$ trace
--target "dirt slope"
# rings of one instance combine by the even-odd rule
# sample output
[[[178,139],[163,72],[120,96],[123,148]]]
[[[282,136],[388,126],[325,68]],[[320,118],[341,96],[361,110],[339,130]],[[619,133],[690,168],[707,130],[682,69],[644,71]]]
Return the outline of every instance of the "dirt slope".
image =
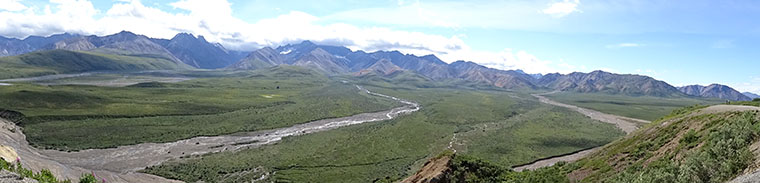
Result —
[[[413,175],[407,178],[402,181],[404,183],[434,183],[441,182],[445,171],[449,169],[449,161],[451,160],[451,156],[443,156],[434,158],[425,163],[425,165],[417,172]]]

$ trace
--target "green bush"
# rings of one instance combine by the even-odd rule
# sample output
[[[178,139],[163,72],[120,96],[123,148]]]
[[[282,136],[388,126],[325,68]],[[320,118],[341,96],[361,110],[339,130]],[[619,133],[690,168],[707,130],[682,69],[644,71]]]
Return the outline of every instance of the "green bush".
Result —
[[[609,179],[612,182],[682,182],[686,183],[699,182],[724,182],[729,180],[745,169],[750,163],[754,161],[754,157],[752,153],[748,148],[757,138],[760,133],[760,124],[755,118],[755,114],[747,112],[725,119],[719,120],[720,125],[709,131],[711,131],[704,141],[705,145],[695,151],[686,154],[684,160],[680,162],[676,162],[667,158],[659,159],[645,167],[639,165],[627,167],[624,171]],[[700,138],[694,130],[691,130],[684,135],[680,142],[688,146],[693,146],[698,143]]]
[[[692,129],[685,133],[683,137],[680,141],[681,144],[685,146],[690,148],[694,146],[695,146],[699,139],[699,137],[696,132]]]
[[[0,169],[5,170],[16,173],[18,175],[23,178],[29,178],[41,183],[71,183],[71,180],[61,180],[57,178],[51,171],[47,169],[43,169],[39,172],[35,173],[31,170],[23,167],[20,160],[18,160],[14,163],[10,163],[0,159]],[[79,181],[81,183],[106,183],[105,179],[102,179],[102,181],[98,181],[96,177],[92,174],[83,174]]]
[[[96,177],[92,174],[83,174],[80,178],[79,183],[98,183],[98,181]]]
[[[501,182],[506,180],[505,175],[512,171],[473,157],[461,155],[454,155],[449,165],[450,173],[447,173],[444,179],[452,183],[457,182]]]

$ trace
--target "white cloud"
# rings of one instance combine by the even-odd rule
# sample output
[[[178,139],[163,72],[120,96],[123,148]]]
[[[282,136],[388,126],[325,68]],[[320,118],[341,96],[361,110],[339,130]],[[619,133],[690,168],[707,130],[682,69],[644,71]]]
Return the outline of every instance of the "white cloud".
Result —
[[[506,70],[513,70],[520,69],[528,73],[544,73],[542,74],[559,72],[564,74],[576,71],[578,67],[568,64],[562,60],[558,62],[547,60],[543,60],[523,50],[517,51],[510,49],[504,49],[498,52],[482,51],[471,50],[469,47],[465,47],[461,50],[447,54],[439,55],[442,60],[452,61],[459,60],[465,60],[472,61],[491,68]]]
[[[749,92],[757,94],[760,94],[760,76],[756,76],[751,78],[744,82],[739,83],[735,83],[730,86],[734,87],[737,90],[741,92]]]
[[[553,16],[558,18],[563,17],[575,12],[582,12],[578,9],[578,5],[580,4],[579,0],[564,0],[561,2],[551,3],[548,8],[541,10],[542,13]]]
[[[604,47],[612,49],[617,48],[637,47],[639,47],[645,46],[644,44],[634,43],[618,43],[620,44],[615,44],[607,45]]]
[[[0,10],[13,11],[19,11],[27,9],[27,6],[24,5],[19,2],[21,0],[0,0]]]
[[[381,7],[354,9],[335,13],[324,17],[324,21],[341,22],[358,22],[371,23],[385,25],[397,25],[417,27],[470,28],[528,29],[543,30],[555,27],[558,21],[537,11],[543,4],[539,2],[531,1],[491,1],[483,2],[461,1],[436,1],[428,2],[412,1],[414,2],[405,1],[398,6],[388,7]]]
[[[50,5],[46,6],[42,13],[37,12],[32,8],[28,8],[24,11],[15,12],[11,11],[0,11],[0,34],[13,37],[20,37],[30,35],[47,35],[58,32],[85,33],[92,33],[87,31],[83,31],[82,27],[98,27],[92,16],[99,12],[93,7],[92,3],[86,0],[50,0],[50,4],[55,7],[56,11],[52,11]]]
[[[30,10],[23,12],[0,11],[0,35],[11,36],[20,38],[30,35],[47,35],[65,32],[85,34],[106,35],[125,30],[157,38],[170,38],[181,31],[203,36],[211,42],[221,42],[226,48],[249,50],[265,46],[275,46],[307,40],[311,40],[321,44],[340,45],[356,50],[364,50],[370,52],[380,50],[398,50],[405,53],[420,55],[435,54],[445,61],[450,62],[461,60],[473,61],[490,67],[502,69],[522,69],[529,73],[569,72],[571,67],[566,63],[562,65],[538,58],[525,51],[514,51],[507,49],[498,52],[473,50],[459,38],[466,35],[446,36],[408,31],[402,31],[379,27],[360,27],[343,23],[322,23],[324,19],[302,12],[295,11],[275,17],[250,23],[232,16],[231,4],[224,0],[212,2],[204,0],[180,0],[168,4],[174,8],[184,10],[178,13],[171,13],[143,4],[138,0],[128,0],[116,2],[111,8],[104,12],[98,12],[88,0],[51,0],[51,6],[41,12]],[[435,17],[424,10],[416,11],[417,15]],[[418,1],[411,5],[421,6]]]

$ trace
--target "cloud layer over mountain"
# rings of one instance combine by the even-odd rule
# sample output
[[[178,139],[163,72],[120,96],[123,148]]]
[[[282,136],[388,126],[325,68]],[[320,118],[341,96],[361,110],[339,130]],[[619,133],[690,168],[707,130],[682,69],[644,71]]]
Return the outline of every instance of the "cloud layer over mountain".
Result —
[[[312,40],[321,44],[346,46],[352,49],[372,51],[383,50],[398,50],[405,53],[420,55],[435,54],[440,56],[444,61],[469,60],[498,69],[521,69],[531,73],[566,72],[572,71],[549,61],[541,60],[525,51],[506,49],[499,51],[484,51],[474,50],[457,36],[446,36],[417,32],[397,30],[381,27],[362,27],[344,23],[322,23],[324,18],[297,11],[293,11],[271,18],[258,20],[254,22],[245,21],[233,16],[232,4],[224,0],[218,1],[196,0],[181,0],[167,4],[179,12],[169,12],[151,5],[144,4],[138,0],[124,0],[116,2],[104,12],[95,8],[89,0],[50,0],[50,4],[43,8],[24,5],[25,4],[12,0],[3,3],[8,4],[0,12],[0,36],[21,38],[31,35],[45,36],[62,32],[85,34],[106,35],[125,30],[158,38],[170,38],[181,31],[205,36],[210,42],[218,42],[231,49],[250,51],[260,47],[281,45],[298,42],[302,40]]]

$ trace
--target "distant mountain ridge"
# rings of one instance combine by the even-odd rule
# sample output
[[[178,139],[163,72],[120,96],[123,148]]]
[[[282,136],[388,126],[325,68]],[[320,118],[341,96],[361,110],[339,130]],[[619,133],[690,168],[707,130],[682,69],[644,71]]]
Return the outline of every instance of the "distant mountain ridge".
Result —
[[[203,36],[196,37],[191,34],[185,33],[179,33],[169,40],[161,39],[151,39],[155,42],[166,48],[167,50],[186,64],[190,65],[197,68],[213,69],[225,67],[236,62],[245,56],[243,52],[227,50],[221,44],[208,42]]]
[[[4,79],[58,74],[77,73],[97,71],[134,71],[157,70],[181,70],[190,69],[190,66],[163,58],[151,57],[142,57],[119,55],[106,54],[86,51],[72,51],[60,49],[51,50],[37,51],[25,54],[14,56],[0,57],[0,79]]]
[[[617,94],[624,94],[638,96],[638,95],[659,96],[685,96],[676,88],[662,81],[657,80],[647,76],[624,74],[617,74],[601,71],[594,71],[589,73],[585,73],[575,72],[565,75],[555,73],[546,75],[539,78],[537,83],[542,86],[562,91],[570,91],[587,93],[594,92],[599,92]]]
[[[758,98],[760,98],[760,95],[754,93],[748,92],[744,92],[741,94],[743,94],[748,97],[753,99]]]
[[[44,46],[63,40],[71,38],[78,37],[78,35],[65,33],[63,34],[56,34],[46,37],[34,36],[30,36],[24,39],[8,38],[0,36],[0,57],[5,56],[10,56],[23,54],[39,50]]]
[[[457,61],[449,64],[432,55],[418,56],[403,53],[396,51],[378,51],[370,53],[362,51],[353,51],[344,47],[318,45],[308,41],[304,41],[298,44],[291,44],[274,48],[266,47],[254,51],[239,62],[229,66],[230,69],[253,69],[271,67],[277,65],[300,65],[318,69],[330,74],[356,73],[354,75],[364,75],[370,72],[375,72],[381,75],[387,75],[400,69],[411,71],[435,80],[448,79],[461,79],[473,82],[483,83],[507,89],[536,89],[545,88],[564,91],[587,92],[602,92],[616,94],[665,96],[686,96],[676,88],[662,81],[656,80],[650,77],[637,75],[622,75],[599,71],[588,73],[582,73],[578,72],[565,75],[556,73],[544,75],[538,74],[528,74],[521,70],[502,70],[490,68],[468,61]]]
[[[0,37],[0,56],[24,54],[32,51],[60,49],[75,51],[83,51],[137,57],[160,58],[202,69],[254,69],[265,68],[281,65],[293,65],[316,69],[331,75],[342,74],[366,75],[372,73],[379,76],[390,75],[399,71],[408,71],[433,80],[459,79],[471,82],[486,84],[507,89],[543,89],[590,93],[596,92],[614,94],[658,96],[666,97],[673,96],[693,96],[719,98],[731,100],[746,100],[750,98],[726,86],[693,86],[678,88],[650,77],[641,75],[617,74],[601,71],[586,73],[576,72],[568,74],[553,73],[544,75],[540,74],[529,74],[521,70],[502,70],[490,68],[468,61],[444,62],[434,55],[417,56],[396,51],[377,51],[369,53],[360,50],[354,51],[342,46],[318,45],[310,41],[303,41],[297,44],[290,44],[277,47],[265,47],[249,53],[228,50],[219,44],[206,41],[204,37],[185,33],[176,34],[172,39],[157,39],[135,34],[127,31],[123,31],[116,34],[105,36],[82,36],[70,34],[62,34],[45,37],[30,37],[22,40]]]
[[[730,100],[741,101],[748,101],[753,99],[745,95],[728,86],[717,84],[712,84],[707,86],[695,85],[684,86],[679,88],[680,91],[688,95],[695,96],[713,98],[717,98]]]
[[[321,70],[329,74],[357,73],[357,75],[363,75],[373,71],[383,75],[387,75],[402,69],[412,71],[431,79],[441,79],[458,78],[478,82],[482,82],[509,89],[520,88],[537,88],[531,82],[532,76],[522,73],[489,68],[470,62],[463,61],[447,64],[432,54],[420,57],[395,51],[380,51],[369,53],[362,51],[352,51],[348,48],[336,46],[317,45],[309,41],[304,41],[298,44],[291,44],[275,48],[267,47],[256,50],[240,61],[227,67],[231,69],[254,69],[270,67],[282,64],[304,66]]]
[[[138,35],[127,31],[123,31],[115,34],[104,36],[82,36],[71,34],[59,34],[46,37],[31,36],[22,40],[10,38],[0,37],[0,56],[10,56],[28,53],[35,51],[60,49],[74,51],[86,51],[118,55],[145,57],[158,57],[186,64],[196,68],[209,69],[213,69],[225,67],[236,62],[245,56],[244,52],[227,50],[218,43],[210,43],[202,36],[195,37],[191,34],[183,33],[178,34],[173,38],[169,40],[152,38],[142,35]]]

